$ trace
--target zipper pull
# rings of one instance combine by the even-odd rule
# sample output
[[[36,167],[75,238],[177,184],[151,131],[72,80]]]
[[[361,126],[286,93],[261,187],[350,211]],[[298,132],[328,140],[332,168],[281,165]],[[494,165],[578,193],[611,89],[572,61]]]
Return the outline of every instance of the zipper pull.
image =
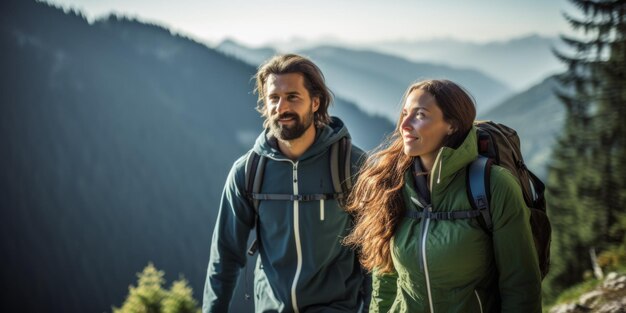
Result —
[[[437,184],[441,183],[440,182],[441,174],[443,159],[443,158],[441,158],[440,161],[438,172]]]

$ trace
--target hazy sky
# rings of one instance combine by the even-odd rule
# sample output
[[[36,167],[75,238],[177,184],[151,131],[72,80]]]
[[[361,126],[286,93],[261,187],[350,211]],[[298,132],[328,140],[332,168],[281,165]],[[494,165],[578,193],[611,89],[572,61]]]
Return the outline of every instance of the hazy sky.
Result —
[[[166,26],[175,31],[209,43],[216,43],[228,37],[253,46],[269,42],[300,38],[310,40],[332,38],[348,42],[357,42],[400,39],[412,39],[451,38],[482,42],[496,40],[503,40],[532,33],[551,36],[567,32],[568,27],[561,14],[564,10],[573,11],[566,0],[470,0],[328,0],[304,1],[268,0],[178,0],[46,0],[48,2],[81,10],[91,21],[113,12]]]

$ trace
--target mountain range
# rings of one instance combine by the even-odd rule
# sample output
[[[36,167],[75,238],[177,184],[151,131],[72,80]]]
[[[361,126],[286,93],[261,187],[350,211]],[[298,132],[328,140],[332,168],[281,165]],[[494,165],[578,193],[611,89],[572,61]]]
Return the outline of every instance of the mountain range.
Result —
[[[545,182],[553,146],[564,124],[565,112],[564,106],[556,96],[554,90],[562,88],[555,77],[550,77],[522,92],[510,97],[483,115],[483,119],[492,120],[504,124],[515,129],[520,138],[522,154],[526,165]]]
[[[351,49],[364,49],[402,57],[418,63],[430,63],[444,65],[456,68],[467,68],[481,71],[487,75],[502,82],[517,92],[525,90],[541,82],[546,77],[565,70],[565,66],[554,57],[551,50],[555,49],[562,50],[567,48],[559,38],[534,34],[529,34],[524,36],[502,40],[483,42],[473,42],[449,38],[440,38],[425,40],[390,40],[365,43],[347,43],[336,39],[328,38],[323,41],[313,41],[301,39],[297,39],[268,43],[267,46],[273,47],[279,51],[298,51],[332,43],[333,45]]]
[[[330,87],[340,96],[351,100],[368,112],[384,116],[393,121],[397,119],[402,96],[407,87],[415,81],[426,79],[450,79],[462,85],[472,93],[476,100],[479,113],[486,112],[512,93],[512,90],[503,83],[484,74],[478,70],[458,68],[443,65],[421,62],[413,62],[404,58],[377,52],[344,48],[336,46],[319,46],[294,52],[310,57],[322,70],[326,75]],[[218,50],[254,65],[258,65],[269,57],[277,53],[273,48],[251,48],[237,43],[228,39],[217,46]]]
[[[0,249],[3,262],[0,272],[4,309],[19,312],[103,312],[121,304],[137,274],[149,261],[165,272],[168,283],[182,275],[189,281],[196,299],[201,299],[212,231],[224,180],[234,160],[248,150],[261,130],[262,120],[255,108],[252,77],[259,63],[276,52],[271,47],[244,54],[232,53],[241,47],[232,41],[233,51],[227,51],[225,43],[215,49],[159,26],[113,15],[90,23],[80,12],[68,11],[37,1],[7,0],[0,4],[0,67],[0,148]],[[545,178],[551,147],[563,121],[563,108],[552,92],[557,82],[551,77],[515,95],[505,84],[478,71],[417,62],[377,52],[331,46],[320,46],[297,51],[311,56],[320,65],[337,96],[331,112],[345,120],[356,144],[370,151],[393,129],[401,95],[416,73],[429,73],[463,81],[482,105],[490,93],[497,104],[482,108],[481,116],[514,127],[521,136],[524,156],[530,168]],[[243,300],[246,284],[240,283],[232,308],[234,312],[249,311],[253,302]],[[376,90],[385,87],[392,91]]]
[[[170,282],[182,275],[189,281],[196,299],[201,299],[209,252],[210,239],[225,178],[234,160],[246,152],[262,129],[251,80],[256,68],[188,38],[173,34],[165,28],[114,15],[90,23],[79,12],[63,10],[41,2],[11,0],[2,2],[0,13],[0,67],[0,148],[0,248],[3,262],[0,272],[4,309],[13,312],[103,312],[120,305],[139,272],[150,262],[167,273],[166,279]],[[351,130],[354,143],[370,150],[394,127],[387,119],[366,114],[352,103],[338,98],[331,112],[342,117]],[[240,284],[233,306],[234,311],[249,311],[253,301],[243,301],[244,284]]]
[[[553,48],[560,49],[564,46],[558,38],[535,35],[529,35],[502,41],[495,41],[483,43],[477,43],[448,39],[440,39],[421,41],[397,41],[373,43],[365,46],[367,48],[405,57],[415,61],[426,61],[442,63],[450,66],[467,67],[478,69],[502,81],[517,91],[521,91],[540,82],[546,77],[561,71],[565,69],[564,65],[555,58],[552,53]]]

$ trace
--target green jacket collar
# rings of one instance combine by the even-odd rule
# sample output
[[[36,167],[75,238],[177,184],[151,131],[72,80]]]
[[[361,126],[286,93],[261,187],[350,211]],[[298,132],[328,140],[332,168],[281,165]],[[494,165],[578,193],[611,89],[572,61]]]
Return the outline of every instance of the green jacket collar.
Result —
[[[476,128],[472,127],[462,144],[456,149],[448,147],[443,147],[439,150],[432,169],[429,175],[431,192],[443,189],[451,182],[456,173],[464,168],[475,159],[478,155]],[[410,190],[414,189],[414,180],[412,177],[412,167],[408,170],[409,180],[405,175],[405,180]]]

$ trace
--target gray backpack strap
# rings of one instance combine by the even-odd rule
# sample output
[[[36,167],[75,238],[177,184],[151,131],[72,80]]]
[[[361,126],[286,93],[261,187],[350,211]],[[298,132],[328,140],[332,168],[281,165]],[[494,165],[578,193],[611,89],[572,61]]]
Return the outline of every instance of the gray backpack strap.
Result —
[[[297,195],[289,194],[265,194],[253,193],[251,196],[254,201],[265,200],[291,201],[299,201],[303,202],[310,201],[328,200],[335,199],[341,199],[342,195],[340,194],[301,194]]]
[[[351,139],[344,137],[341,139],[333,143],[330,149],[330,164],[331,176],[336,196],[337,195],[336,199],[343,205],[349,191],[352,187],[351,170]]]
[[[470,164],[467,169],[467,187],[468,197],[473,208],[481,213],[485,226],[490,233],[493,231],[493,225],[489,208],[489,201],[490,197],[489,192],[489,181],[491,165],[490,159],[480,156]]]
[[[339,193],[342,191],[341,184],[341,179],[339,175],[339,140],[331,145],[330,152],[330,167],[331,175],[333,186],[335,193]]]
[[[343,176],[342,182],[344,183],[346,192],[351,190],[352,186],[351,171],[351,147],[352,147],[350,138],[345,137],[341,140],[340,149],[340,156],[344,156],[344,168],[342,172]]]
[[[245,170],[245,195],[254,209],[256,237],[250,246],[247,253],[252,256],[258,250],[259,236],[258,232],[259,230],[259,200],[253,197],[254,194],[258,194],[261,189],[266,159],[266,157],[262,156],[251,150],[246,161]]]
[[[256,214],[258,214],[259,201],[253,197],[254,194],[258,194],[261,189],[266,159],[266,157],[262,156],[251,150],[246,161],[245,170],[245,188],[246,196],[250,201],[254,209]]]

